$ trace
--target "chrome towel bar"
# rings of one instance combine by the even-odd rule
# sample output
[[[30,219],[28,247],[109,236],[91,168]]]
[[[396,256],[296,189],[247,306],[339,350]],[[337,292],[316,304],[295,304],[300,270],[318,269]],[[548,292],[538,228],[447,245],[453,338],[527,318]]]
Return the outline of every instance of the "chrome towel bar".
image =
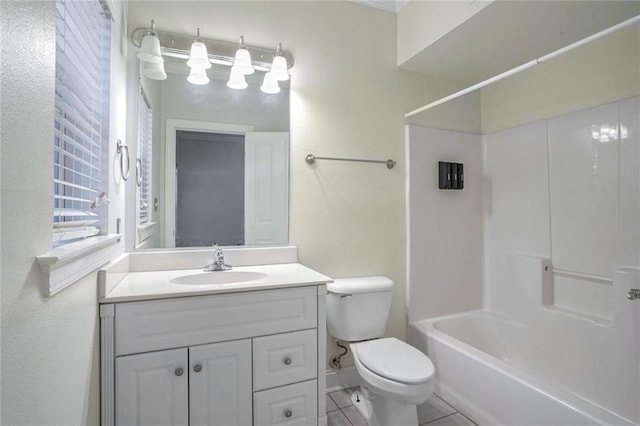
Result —
[[[379,160],[357,159],[346,158],[330,157],[322,157],[316,156],[312,154],[306,154],[305,161],[309,164],[314,164],[316,160],[328,160],[345,161],[356,162],[375,163],[379,163],[386,164],[388,169],[392,169],[397,163],[396,161],[390,159],[386,160]]]

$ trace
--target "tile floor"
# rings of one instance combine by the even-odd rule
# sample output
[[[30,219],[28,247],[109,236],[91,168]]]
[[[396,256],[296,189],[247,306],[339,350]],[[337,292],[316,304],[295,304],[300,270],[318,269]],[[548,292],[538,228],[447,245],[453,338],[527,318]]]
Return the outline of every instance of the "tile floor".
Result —
[[[470,420],[441,398],[433,394],[428,401],[418,407],[418,419],[420,425],[439,426],[475,426],[475,423]],[[335,391],[327,394],[327,408],[328,426],[367,426],[366,422],[352,404],[350,399],[352,392],[359,389],[359,386],[347,389]]]

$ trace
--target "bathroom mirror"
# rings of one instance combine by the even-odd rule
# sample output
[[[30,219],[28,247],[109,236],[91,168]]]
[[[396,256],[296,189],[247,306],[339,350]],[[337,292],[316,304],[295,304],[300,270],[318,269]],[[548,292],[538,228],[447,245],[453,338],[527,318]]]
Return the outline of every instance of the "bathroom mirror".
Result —
[[[223,246],[288,244],[289,114],[289,82],[279,82],[281,89],[278,94],[266,94],[259,89],[265,74],[259,71],[245,77],[249,86],[241,91],[227,88],[230,67],[214,64],[207,72],[209,84],[195,85],[187,81],[189,70],[184,60],[165,56],[166,79],[161,81],[140,77],[140,102],[146,102],[150,110],[152,139],[149,195],[142,202],[139,193],[136,198],[137,211],[148,210],[146,222],[137,213],[135,223],[127,224],[135,227],[135,249],[211,246],[216,243]]]

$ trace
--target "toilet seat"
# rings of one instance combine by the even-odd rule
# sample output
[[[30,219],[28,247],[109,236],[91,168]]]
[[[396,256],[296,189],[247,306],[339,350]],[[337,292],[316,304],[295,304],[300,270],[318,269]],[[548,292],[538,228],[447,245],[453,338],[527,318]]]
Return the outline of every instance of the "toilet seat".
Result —
[[[358,359],[365,367],[374,373],[393,381],[408,384],[418,384],[427,382],[433,377],[435,370],[433,365],[428,357],[417,349],[395,338],[380,339],[362,342],[355,344]]]

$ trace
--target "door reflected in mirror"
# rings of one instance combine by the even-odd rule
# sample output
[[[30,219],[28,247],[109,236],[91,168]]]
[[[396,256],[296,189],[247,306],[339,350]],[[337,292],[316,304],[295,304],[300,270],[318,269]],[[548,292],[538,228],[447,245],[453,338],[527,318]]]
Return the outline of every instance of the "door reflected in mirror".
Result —
[[[151,183],[149,200],[153,200],[147,223],[141,224],[138,219],[127,221],[127,225],[136,227],[136,249],[222,245],[271,245],[288,243],[289,114],[289,82],[281,82],[281,92],[267,95],[259,90],[265,73],[258,72],[247,77],[248,88],[237,91],[226,86],[231,68],[214,64],[208,72],[210,84],[199,86],[187,83],[188,69],[182,60],[165,58],[166,80],[160,81],[140,77],[140,86],[149,105],[152,117]]]

